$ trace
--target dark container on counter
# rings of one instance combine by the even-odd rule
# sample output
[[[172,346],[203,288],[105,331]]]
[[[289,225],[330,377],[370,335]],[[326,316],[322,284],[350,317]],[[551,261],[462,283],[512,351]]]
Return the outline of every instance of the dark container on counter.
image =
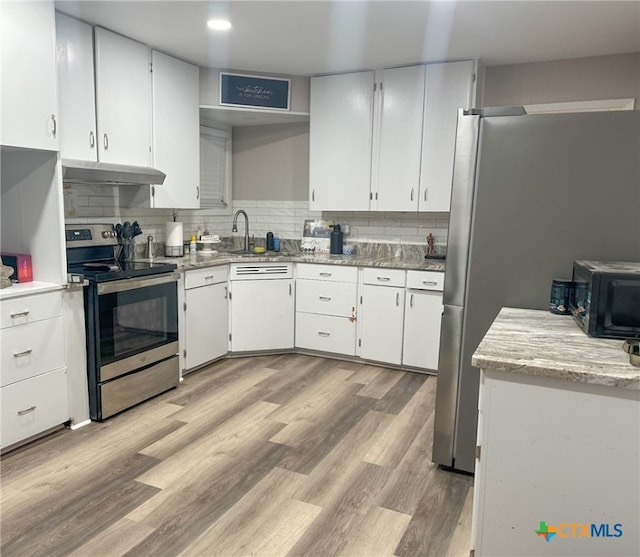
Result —
[[[569,305],[573,283],[570,279],[553,279],[550,296],[550,303],[549,308],[551,313],[563,315],[567,315],[570,314]]]
[[[335,224],[331,233],[330,238],[330,254],[343,254],[343,233],[339,224]]]
[[[272,232],[267,232],[266,237],[266,242],[265,247],[266,245],[266,250],[274,250],[274,236]]]

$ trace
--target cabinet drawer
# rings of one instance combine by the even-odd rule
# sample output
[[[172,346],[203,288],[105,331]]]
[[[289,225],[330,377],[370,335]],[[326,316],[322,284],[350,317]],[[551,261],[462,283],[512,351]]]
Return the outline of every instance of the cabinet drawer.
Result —
[[[5,447],[44,431],[57,425],[66,422],[69,418],[66,369],[61,369],[0,388],[0,397],[2,412],[1,416],[2,420],[0,438],[0,444]]]
[[[302,312],[346,317],[350,317],[354,314],[357,303],[357,283],[342,283],[302,279],[297,279],[296,284],[296,311]]]
[[[0,318],[1,328],[5,328],[17,325],[21,325],[55,317],[62,315],[62,293],[59,291],[55,291],[4,300],[0,304]]]
[[[404,287],[406,278],[406,271],[396,269],[374,268],[365,268],[363,271],[363,283],[365,284],[389,286]]]
[[[0,333],[0,345],[1,349],[0,360],[1,364],[0,377],[0,385],[4,386],[65,366],[65,348],[63,324],[63,317],[56,318],[4,329]]]
[[[296,313],[295,342],[296,347],[355,356],[356,342],[356,322],[347,318],[303,313]]]
[[[407,272],[407,288],[413,289],[430,290],[442,291],[444,283],[444,272],[434,271],[410,271]]]
[[[312,264],[297,264],[297,278],[302,279],[310,279],[340,282],[351,282],[356,283],[358,270],[357,267],[334,265]]]
[[[219,266],[204,268],[185,272],[185,289],[195,288],[220,283],[227,282],[228,278],[228,264]]]

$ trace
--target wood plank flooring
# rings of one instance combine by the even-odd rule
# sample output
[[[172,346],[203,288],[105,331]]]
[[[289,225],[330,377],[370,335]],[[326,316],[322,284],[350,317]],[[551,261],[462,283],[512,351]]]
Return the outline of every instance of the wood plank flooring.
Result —
[[[63,431],[4,455],[1,462],[1,556],[210,556],[233,557],[250,556],[437,557],[469,555],[473,478],[441,470],[430,462],[436,377],[304,355],[289,355],[226,359],[186,377],[179,387],[101,424],[95,423],[76,431]]]

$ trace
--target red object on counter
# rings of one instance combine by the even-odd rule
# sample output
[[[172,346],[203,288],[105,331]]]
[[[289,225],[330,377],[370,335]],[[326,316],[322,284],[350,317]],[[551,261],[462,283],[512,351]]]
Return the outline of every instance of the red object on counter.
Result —
[[[14,274],[9,278],[13,282],[29,282],[33,281],[33,276],[31,254],[2,253],[1,258],[3,264],[14,268]]]

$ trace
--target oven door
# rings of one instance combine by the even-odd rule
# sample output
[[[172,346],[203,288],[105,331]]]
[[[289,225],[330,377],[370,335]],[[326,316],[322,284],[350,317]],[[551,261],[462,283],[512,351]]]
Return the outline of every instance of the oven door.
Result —
[[[177,272],[161,275],[99,283],[97,287],[96,332],[98,382],[103,382],[175,355],[178,351],[178,331]]]

